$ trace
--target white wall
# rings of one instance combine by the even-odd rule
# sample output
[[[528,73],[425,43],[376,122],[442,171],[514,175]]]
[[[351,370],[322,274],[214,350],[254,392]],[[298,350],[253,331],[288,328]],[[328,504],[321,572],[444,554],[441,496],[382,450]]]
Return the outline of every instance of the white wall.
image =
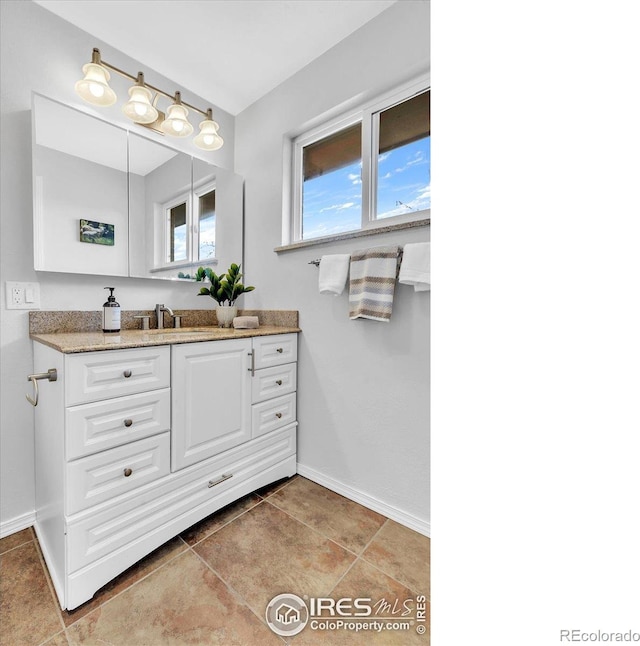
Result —
[[[28,522],[34,510],[33,409],[23,397],[29,388],[26,378],[34,369],[31,343],[28,337],[28,315],[26,311],[5,309],[5,281],[38,281],[41,286],[42,309],[72,310],[98,310],[105,299],[104,284],[115,285],[118,300],[124,309],[152,309],[157,302],[163,302],[173,308],[203,308],[194,285],[142,279],[111,278],[39,272],[34,271],[32,244],[31,95],[32,90],[71,105],[91,111],[74,93],[74,84],[81,76],[81,66],[90,59],[92,48],[99,47],[105,61],[132,73],[143,70],[149,83],[167,90],[182,89],[185,101],[204,108],[211,104],[180,87],[179,80],[169,80],[28,0],[0,3],[1,78],[2,86],[1,106],[0,245],[1,318],[0,429],[0,531],[6,532]],[[198,154],[221,167],[234,168],[234,117],[212,105],[226,144],[219,152]],[[96,108],[94,113],[126,127],[131,125],[121,113],[119,103],[105,111]],[[121,99],[126,94],[127,82],[113,74],[111,83]],[[194,153],[193,144],[171,140],[174,145]],[[47,370],[42,366],[36,366],[36,370]]]
[[[281,236],[284,135],[300,129],[321,115],[346,102],[365,99],[429,70],[429,43],[430,26],[428,2],[398,2],[236,117],[236,171],[245,177],[245,267],[248,281],[258,289],[246,297],[248,306],[299,309],[301,330],[298,382],[299,460],[301,472],[341,492],[356,496],[425,532],[429,527],[429,423],[430,293],[416,293],[404,284],[397,287],[392,320],[388,323],[348,319],[348,295],[335,297],[318,294],[318,269],[307,262],[320,256],[393,243],[401,244],[429,239],[429,228],[408,230],[277,254],[272,250],[281,244]]]

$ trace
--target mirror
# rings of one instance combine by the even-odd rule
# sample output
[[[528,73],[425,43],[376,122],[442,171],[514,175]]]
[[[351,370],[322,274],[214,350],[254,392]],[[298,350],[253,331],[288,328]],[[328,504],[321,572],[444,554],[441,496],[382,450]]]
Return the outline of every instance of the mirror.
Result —
[[[242,263],[243,241],[243,179],[236,174],[47,98],[33,94],[34,239],[35,270],[190,281],[198,266],[210,266],[218,273],[224,272],[232,262]]]
[[[34,262],[35,270],[127,276],[128,266],[127,132],[112,125],[34,94],[33,113]]]

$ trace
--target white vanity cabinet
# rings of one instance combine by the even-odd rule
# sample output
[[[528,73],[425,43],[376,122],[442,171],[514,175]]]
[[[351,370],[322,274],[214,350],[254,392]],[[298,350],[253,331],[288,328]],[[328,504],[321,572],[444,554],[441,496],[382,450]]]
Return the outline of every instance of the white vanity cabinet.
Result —
[[[251,439],[249,411],[251,386],[251,376],[248,368],[252,338],[173,345],[171,368],[173,388],[172,399],[172,471],[176,471]]]
[[[62,608],[72,609],[89,600],[99,588],[154,549],[198,521],[252,491],[296,472],[296,430],[295,409],[297,337],[296,333],[67,354],[35,341],[33,359],[38,370],[56,368],[58,379],[43,386],[36,409],[36,531]]]

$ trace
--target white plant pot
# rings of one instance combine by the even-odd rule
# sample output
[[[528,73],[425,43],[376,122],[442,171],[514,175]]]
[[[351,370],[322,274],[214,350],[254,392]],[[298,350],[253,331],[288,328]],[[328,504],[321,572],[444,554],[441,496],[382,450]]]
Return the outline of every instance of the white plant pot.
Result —
[[[221,306],[217,305],[216,308],[216,315],[219,328],[220,327],[228,328],[232,326],[233,320],[237,315],[238,310],[237,306]]]

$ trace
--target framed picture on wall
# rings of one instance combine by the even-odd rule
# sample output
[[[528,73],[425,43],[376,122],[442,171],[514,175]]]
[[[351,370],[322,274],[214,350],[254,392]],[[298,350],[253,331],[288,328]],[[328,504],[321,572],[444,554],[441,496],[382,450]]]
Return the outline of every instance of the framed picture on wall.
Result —
[[[79,222],[80,238],[80,242],[98,244],[110,246],[114,246],[115,242],[115,228],[113,224],[101,223],[80,218]]]

